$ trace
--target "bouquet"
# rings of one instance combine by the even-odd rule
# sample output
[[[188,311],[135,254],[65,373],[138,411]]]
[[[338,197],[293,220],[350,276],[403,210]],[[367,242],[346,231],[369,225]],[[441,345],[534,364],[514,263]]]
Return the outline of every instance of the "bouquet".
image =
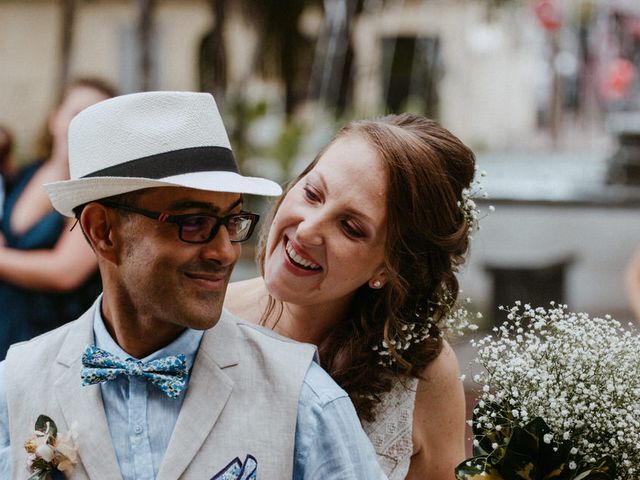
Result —
[[[498,328],[494,328],[495,337],[490,336],[473,343],[479,350],[477,361],[487,369],[473,379],[483,387],[471,422],[474,433],[474,456],[456,467],[456,477],[461,480],[482,479],[595,479],[628,480],[640,478],[640,337],[633,327],[626,328],[609,316],[591,319],[587,314],[569,312],[566,305],[551,304],[549,308],[536,308],[516,302],[513,308],[506,310],[508,321]]]

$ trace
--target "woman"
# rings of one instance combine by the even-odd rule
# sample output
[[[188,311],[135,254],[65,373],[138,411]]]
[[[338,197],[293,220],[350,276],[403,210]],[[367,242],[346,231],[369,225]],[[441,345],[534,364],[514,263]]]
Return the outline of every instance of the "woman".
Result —
[[[77,79],[65,89],[61,101],[50,116],[47,124],[51,147],[46,159],[25,168],[15,176],[12,189],[6,198],[1,225],[5,243],[0,248],[0,359],[4,358],[10,344],[33,337],[73,319],[87,308],[100,291],[100,283],[96,273],[97,265],[94,255],[79,229],[71,230],[71,224],[54,210],[42,184],[69,178],[67,155],[67,131],[71,119],[84,108],[114,95],[115,91],[103,81],[95,79]]]
[[[439,323],[459,293],[455,272],[467,250],[473,219],[464,195],[474,176],[475,162],[473,153],[450,133],[431,120],[407,114],[348,124],[287,189],[275,206],[268,236],[258,253],[262,277],[230,285],[226,307],[236,315],[263,324],[288,337],[318,345],[321,364],[349,394],[390,479],[454,479],[453,468],[464,459],[464,397],[455,353],[441,337]]]

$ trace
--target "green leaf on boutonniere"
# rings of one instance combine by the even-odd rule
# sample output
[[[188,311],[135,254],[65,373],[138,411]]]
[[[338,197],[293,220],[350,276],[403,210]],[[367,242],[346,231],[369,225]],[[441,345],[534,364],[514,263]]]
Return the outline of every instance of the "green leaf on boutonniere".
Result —
[[[47,477],[49,473],[48,471],[38,471],[29,477],[28,480],[47,480]]]
[[[35,430],[49,435],[50,438],[55,439],[57,438],[57,427],[54,421],[49,417],[45,415],[40,415],[37,419],[35,425]]]
[[[52,469],[51,465],[47,462],[40,458],[35,460],[32,465],[33,471],[34,473],[27,480],[46,480]]]

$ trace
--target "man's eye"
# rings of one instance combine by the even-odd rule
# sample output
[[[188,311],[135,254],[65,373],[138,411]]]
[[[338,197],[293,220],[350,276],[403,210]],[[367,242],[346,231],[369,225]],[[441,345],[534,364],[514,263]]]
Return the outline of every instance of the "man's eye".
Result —
[[[241,232],[247,229],[251,226],[252,221],[250,217],[242,215],[238,215],[230,218],[228,225],[229,230],[236,232]]]
[[[211,217],[201,216],[191,216],[185,217],[182,221],[182,225],[183,229],[187,229],[193,231],[202,229],[210,226],[215,223],[215,219]]]

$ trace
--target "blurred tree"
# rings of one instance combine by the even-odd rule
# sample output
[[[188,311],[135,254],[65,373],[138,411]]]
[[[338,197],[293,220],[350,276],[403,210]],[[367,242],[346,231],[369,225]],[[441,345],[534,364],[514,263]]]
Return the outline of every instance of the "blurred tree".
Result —
[[[309,82],[310,60],[309,50],[312,46],[308,40],[303,37],[298,28],[301,15],[307,6],[320,4],[320,0],[263,0],[259,2],[252,0],[209,0],[212,13],[215,18],[215,25],[210,32],[205,35],[200,45],[200,84],[203,91],[225,91],[227,86],[226,69],[226,55],[224,45],[225,24],[233,9],[238,9],[246,21],[252,26],[258,39],[259,51],[252,61],[254,69],[260,69],[265,76],[275,76],[283,81],[284,89],[284,103],[287,114],[292,113],[295,108],[306,96]]]
[[[138,27],[139,59],[139,87],[142,92],[151,88],[153,64],[152,66],[151,50],[153,17],[156,4],[155,0],[138,0]]]
[[[61,57],[58,87],[58,96],[62,95],[65,86],[69,80],[71,53],[74,27],[76,0],[60,0],[62,22],[60,23],[61,28]]]
[[[309,60],[309,44],[299,31],[299,23],[300,17],[305,8],[313,3],[318,3],[313,0],[265,0],[259,3],[259,18],[255,19],[261,23],[262,37],[260,44],[264,46],[261,52],[260,61],[262,69],[267,75],[275,73],[283,80],[285,92],[285,111],[289,115],[294,111],[295,107],[301,100],[305,99],[308,82],[308,68],[300,68],[302,63]],[[247,6],[255,9],[255,1],[245,0]]]
[[[226,58],[224,46],[224,20],[226,16],[227,4],[229,2],[222,0],[209,0],[209,5],[215,21],[214,26],[203,38],[200,45],[199,56],[199,72],[200,90],[216,94],[216,98],[223,99],[227,87],[226,68]]]
[[[353,86],[352,66],[354,58],[354,51],[351,35],[355,19],[363,12],[364,6],[363,0],[323,0],[324,10],[324,25],[317,42],[313,68],[310,80],[310,97],[320,101],[324,106],[334,110],[337,115],[341,115],[351,102],[350,96]]]

